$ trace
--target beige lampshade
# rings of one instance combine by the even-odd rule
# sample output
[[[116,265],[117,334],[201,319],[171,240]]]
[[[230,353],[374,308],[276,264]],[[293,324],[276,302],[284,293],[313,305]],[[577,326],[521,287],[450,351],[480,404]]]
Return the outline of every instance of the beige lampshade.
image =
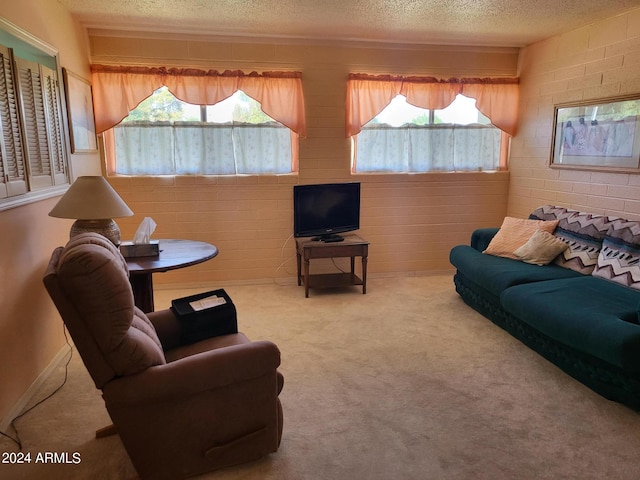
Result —
[[[60,218],[93,220],[98,219],[109,219],[134,215],[132,211],[111,186],[103,176],[79,176],[50,212],[49,216]]]
[[[117,217],[132,216],[133,212],[105,179],[101,176],[82,176],[77,178],[67,191],[49,213],[52,217],[73,219],[77,220],[71,228],[70,237],[85,232],[96,232],[105,236],[116,245],[120,245],[120,231],[117,225],[112,219]]]

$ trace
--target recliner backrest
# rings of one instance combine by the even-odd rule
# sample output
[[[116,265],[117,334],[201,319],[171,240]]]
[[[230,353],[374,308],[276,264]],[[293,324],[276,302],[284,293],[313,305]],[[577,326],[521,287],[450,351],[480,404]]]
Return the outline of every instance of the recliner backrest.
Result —
[[[54,251],[44,279],[45,284],[68,329],[81,356],[97,387],[101,387],[114,377],[134,374],[152,366],[166,363],[161,344],[153,326],[145,314],[134,305],[133,293],[129,282],[126,262],[116,247],[103,236],[93,233],[85,233],[72,238],[64,248],[60,247]]]

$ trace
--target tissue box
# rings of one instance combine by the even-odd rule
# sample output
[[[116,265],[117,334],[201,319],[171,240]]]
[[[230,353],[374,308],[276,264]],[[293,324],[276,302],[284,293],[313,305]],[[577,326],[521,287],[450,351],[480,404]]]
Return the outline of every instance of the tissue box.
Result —
[[[135,244],[130,241],[122,242],[120,245],[120,251],[125,258],[138,257],[159,256],[159,240],[151,240],[149,244]]]

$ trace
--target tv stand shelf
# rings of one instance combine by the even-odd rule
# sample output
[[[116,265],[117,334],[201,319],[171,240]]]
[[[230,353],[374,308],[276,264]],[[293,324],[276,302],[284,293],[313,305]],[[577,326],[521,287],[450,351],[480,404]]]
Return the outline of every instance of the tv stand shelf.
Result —
[[[344,241],[328,243],[312,240],[308,237],[296,238],[296,246],[298,285],[305,285],[305,297],[309,297],[309,288],[316,288],[335,287],[353,285],[362,285],[362,293],[366,295],[366,283],[368,248],[369,243],[358,236],[353,235],[344,235]],[[320,258],[338,258],[341,257],[351,257],[351,271],[346,273],[309,274],[310,260]],[[362,279],[355,274],[355,259],[358,255],[362,260]]]

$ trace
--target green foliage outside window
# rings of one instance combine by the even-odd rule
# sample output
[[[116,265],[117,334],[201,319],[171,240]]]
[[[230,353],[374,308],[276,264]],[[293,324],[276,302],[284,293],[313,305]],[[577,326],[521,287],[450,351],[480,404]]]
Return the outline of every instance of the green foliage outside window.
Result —
[[[215,105],[210,105],[205,108],[180,101],[165,87],[161,87],[150,96],[139,104],[122,122],[206,122],[221,123],[234,122],[254,124],[262,124],[276,121],[263,112],[259,103],[239,90],[233,95]]]

